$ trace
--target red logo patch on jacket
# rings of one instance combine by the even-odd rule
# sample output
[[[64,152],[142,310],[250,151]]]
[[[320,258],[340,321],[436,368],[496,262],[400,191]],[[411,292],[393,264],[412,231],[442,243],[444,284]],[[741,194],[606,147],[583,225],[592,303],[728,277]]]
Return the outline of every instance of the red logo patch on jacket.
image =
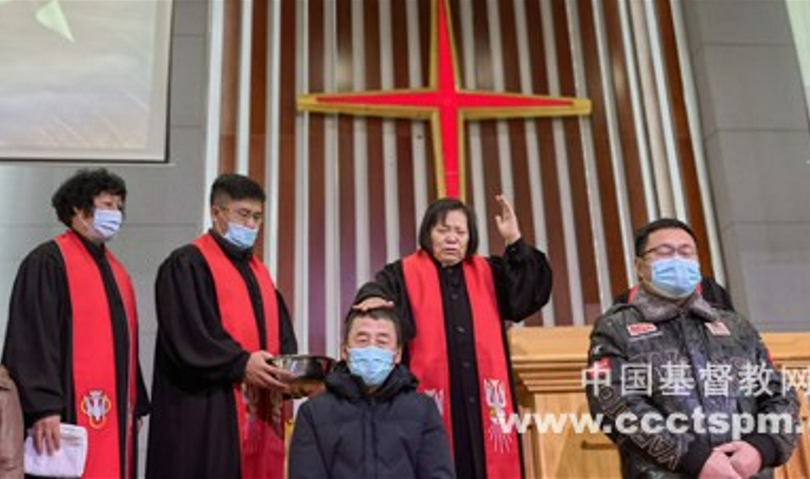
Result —
[[[651,323],[638,323],[634,324],[631,324],[627,326],[628,333],[631,337],[635,337],[651,333],[657,331],[657,327]]]
[[[714,321],[705,323],[707,328],[708,328],[712,335],[717,336],[730,336],[731,333],[727,326],[722,321],[716,320],[718,321]]]

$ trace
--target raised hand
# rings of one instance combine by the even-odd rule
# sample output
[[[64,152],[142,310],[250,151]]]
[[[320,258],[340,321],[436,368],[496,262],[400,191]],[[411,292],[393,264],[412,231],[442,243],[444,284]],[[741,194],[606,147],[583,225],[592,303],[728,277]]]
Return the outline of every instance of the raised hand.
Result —
[[[521,235],[518,222],[517,217],[512,206],[503,195],[497,195],[495,199],[498,203],[500,207],[500,213],[495,216],[495,218],[498,229],[506,244],[509,245],[520,239]]]

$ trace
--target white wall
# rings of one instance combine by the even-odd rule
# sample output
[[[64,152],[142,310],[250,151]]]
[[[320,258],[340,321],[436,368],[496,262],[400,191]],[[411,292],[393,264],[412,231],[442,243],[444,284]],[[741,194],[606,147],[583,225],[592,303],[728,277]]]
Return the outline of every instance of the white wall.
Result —
[[[808,330],[807,306],[810,295],[810,144],[809,123],[797,55],[785,1],[721,0],[686,0],[684,4],[701,111],[710,173],[729,282],[735,305],[764,330]]]
[[[153,283],[158,266],[170,251],[194,238],[202,229],[202,214],[206,198],[204,145],[205,137],[205,101],[207,66],[207,22],[208,0],[175,0],[171,81],[169,144],[169,163],[164,165],[111,165],[110,169],[126,179],[129,195],[127,205],[127,221],[119,236],[111,244],[111,248],[127,267],[135,283],[140,313],[140,357],[147,383],[151,383],[156,325],[153,296]],[[63,230],[50,207],[50,197],[60,183],[83,164],[0,164],[0,252],[0,340],[4,340],[7,321],[8,300],[19,263],[30,250]],[[140,470],[142,474],[146,433],[146,429],[141,433]]]

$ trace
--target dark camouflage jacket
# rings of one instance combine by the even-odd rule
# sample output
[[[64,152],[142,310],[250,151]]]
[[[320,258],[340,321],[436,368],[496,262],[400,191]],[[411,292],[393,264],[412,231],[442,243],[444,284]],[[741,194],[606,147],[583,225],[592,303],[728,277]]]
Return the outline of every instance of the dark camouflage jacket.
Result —
[[[771,418],[783,420],[780,427],[743,434],[737,438],[748,442],[760,452],[764,469],[755,477],[771,477],[770,468],[787,462],[796,444],[799,425],[797,396],[793,388],[783,383],[782,375],[774,368],[767,350],[755,328],[737,313],[713,308],[697,294],[682,307],[652,295],[641,288],[630,304],[617,305],[597,320],[591,335],[586,391],[592,415],[602,421],[603,429],[619,448],[623,478],[656,478],[667,479],[697,477],[714,447],[733,441],[730,414],[772,414]],[[693,420],[679,422],[676,433],[664,431],[653,435],[638,428],[617,431],[617,419],[623,414],[632,419],[651,414],[666,418],[675,413],[682,413],[693,419],[695,411],[704,415],[702,426]]]

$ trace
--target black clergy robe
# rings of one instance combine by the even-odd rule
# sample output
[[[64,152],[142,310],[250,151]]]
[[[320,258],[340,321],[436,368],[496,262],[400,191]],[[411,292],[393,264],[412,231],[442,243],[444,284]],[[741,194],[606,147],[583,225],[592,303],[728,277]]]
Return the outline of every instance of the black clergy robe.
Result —
[[[455,465],[457,477],[467,479],[487,479],[484,461],[484,431],[481,419],[480,379],[477,369],[474,332],[469,299],[461,264],[445,268],[434,260],[439,276],[444,314],[449,367]],[[493,256],[487,258],[493,273],[500,316],[503,321],[520,321],[538,310],[549,301],[552,283],[551,269],[545,255],[521,239],[507,247],[503,257]],[[404,343],[403,362],[408,365],[410,356],[408,344],[418,333],[409,302],[401,260],[385,266],[376,276],[374,281],[363,286],[355,299],[355,304],[373,296],[384,297],[394,301],[401,321]],[[492,339],[502,341],[508,354],[508,346],[504,327],[502,337]],[[512,382],[512,396],[517,399]]]
[[[221,321],[213,276],[200,250],[195,245],[187,245],[173,252],[160,267],[155,286],[158,326],[152,393],[153,404],[148,443],[146,477],[154,479],[181,478],[237,479],[241,477],[240,444],[233,385],[242,381],[249,355],[225,330]],[[249,265],[251,251],[239,250],[213,232],[214,237],[247,285],[253,311],[247,312],[256,318],[262,349],[267,343],[262,301],[257,281]],[[282,354],[297,353],[297,344],[289,314],[281,295],[277,292]]]
[[[26,428],[41,418],[59,414],[63,423],[75,424],[77,420],[73,374],[72,307],[64,258],[56,242],[52,240],[37,247],[24,259],[18,271],[10,300],[9,317],[2,362],[7,367],[18,387]],[[123,300],[116,284],[110,264],[105,255],[104,246],[98,246],[77,235],[99,267],[110,307],[115,355],[116,386],[121,466],[120,470],[125,471],[126,426],[127,400],[126,387],[128,383],[127,354],[129,347],[129,333]],[[149,401],[139,365],[138,367],[136,417],[142,417],[149,412]],[[137,439],[132,443],[133,457],[137,458]],[[138,473],[134,466],[132,478]]]

